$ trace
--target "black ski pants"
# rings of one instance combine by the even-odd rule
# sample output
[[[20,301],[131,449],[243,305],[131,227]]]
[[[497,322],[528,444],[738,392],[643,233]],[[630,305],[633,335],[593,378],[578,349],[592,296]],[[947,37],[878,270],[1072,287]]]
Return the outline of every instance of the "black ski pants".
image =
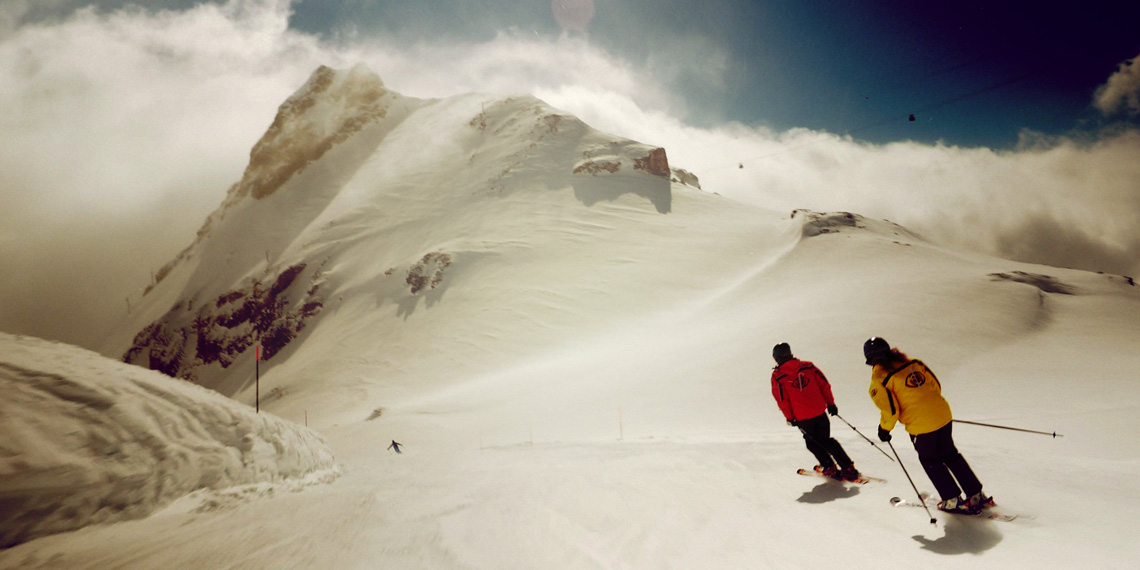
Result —
[[[822,414],[816,417],[805,420],[800,420],[797,424],[802,431],[807,448],[816,458],[820,466],[825,468],[837,465],[841,469],[852,465],[852,462],[838,441],[830,436],[830,423],[826,414]]]
[[[966,498],[982,490],[982,485],[962,455],[956,448],[952,435],[952,422],[931,433],[910,436],[918,454],[920,462],[943,501],[958,496],[963,492]]]

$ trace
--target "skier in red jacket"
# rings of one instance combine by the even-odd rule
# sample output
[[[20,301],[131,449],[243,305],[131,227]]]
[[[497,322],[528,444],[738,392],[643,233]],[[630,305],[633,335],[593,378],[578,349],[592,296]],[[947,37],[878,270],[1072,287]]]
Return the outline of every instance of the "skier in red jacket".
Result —
[[[796,359],[787,343],[781,343],[774,346],[773,357],[777,364],[771,378],[773,396],[789,425],[799,428],[803,435],[807,448],[819,461],[816,470],[834,479],[851,481],[860,477],[857,469],[838,441],[830,436],[830,423],[826,413],[835,416],[838,412],[829,383],[823,373],[810,362]]]

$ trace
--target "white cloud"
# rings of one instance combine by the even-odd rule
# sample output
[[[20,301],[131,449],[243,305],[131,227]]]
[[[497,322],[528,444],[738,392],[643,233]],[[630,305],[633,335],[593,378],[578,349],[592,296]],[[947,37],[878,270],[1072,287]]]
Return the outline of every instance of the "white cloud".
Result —
[[[878,146],[804,128],[780,133],[731,124],[712,129],[695,129],[663,113],[647,111],[617,93],[594,92],[575,86],[539,94],[542,98],[583,118],[594,126],[667,148],[672,165],[697,173],[704,189],[785,212],[798,208],[852,211],[901,223],[937,242],[1018,260],[1132,275],[1140,273],[1140,182],[1140,130],[1118,131],[1091,142],[1026,133],[1018,150],[997,152],[986,148],[970,148],[902,142]]]
[[[333,44],[287,29],[288,5],[284,0],[232,0],[222,5],[203,4],[184,11],[81,11],[62,21],[20,27],[0,41],[0,215],[0,275],[0,328],[94,346],[103,327],[123,309],[126,296],[147,283],[150,273],[183,248],[241,174],[251,148],[271,122],[278,105],[320,64],[345,68],[362,61],[378,72],[391,88],[411,96],[440,97],[469,91],[533,94],[607,132],[666,147],[673,165],[698,173],[706,190],[788,211],[792,209],[849,210],[897,221],[940,241],[1019,258],[1120,272],[1140,270],[1140,199],[1134,190],[1140,182],[1140,135],[1130,130],[1087,145],[1062,138],[1008,152],[906,143],[872,145],[804,128],[781,133],[731,123],[705,130],[684,124],[687,107],[702,103],[676,94],[678,81],[697,81],[717,89],[730,61],[698,39],[687,40],[677,49],[698,55],[665,63],[660,53],[637,64],[615,58],[581,38],[545,38],[525,33],[504,33],[482,44],[397,44],[349,35]]]
[[[283,2],[234,0],[225,5],[201,5],[184,12],[146,12],[134,9],[104,14],[86,8],[59,22],[24,26],[0,41],[0,149],[0,236],[6,251],[0,270],[7,276],[0,285],[0,327],[91,345],[98,337],[97,325],[111,319],[123,307],[125,292],[146,284],[150,272],[185,246],[245,167],[249,150],[271,121],[277,107],[320,63],[343,64],[313,39],[286,31],[287,5]],[[67,320],[81,322],[77,330],[67,330]]]
[[[557,39],[545,38],[519,32],[502,32],[486,43],[402,46],[379,42],[357,45],[360,55],[370,67],[379,72],[389,87],[406,95],[425,97],[441,97],[475,91],[502,94],[534,94],[545,90],[587,85],[592,91],[602,93],[619,93],[646,108],[661,108],[683,113],[683,102],[666,88],[665,82],[649,69],[639,69],[628,62],[617,59],[594,47],[584,38],[563,36]]]
[[[1113,115],[1123,111],[1133,115],[1140,114],[1140,55],[1138,57],[1120,64],[1118,70],[1109,77],[1106,83],[1098,88],[1094,95],[1094,105],[1106,115]]]

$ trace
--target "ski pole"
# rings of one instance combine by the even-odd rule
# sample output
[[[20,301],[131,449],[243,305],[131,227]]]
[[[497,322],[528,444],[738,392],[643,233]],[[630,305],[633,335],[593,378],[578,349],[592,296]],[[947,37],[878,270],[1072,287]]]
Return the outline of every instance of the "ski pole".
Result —
[[[890,447],[903,471],[915,492],[921,505],[922,504],[928,516],[930,516],[930,522],[932,525],[936,525],[937,521],[931,513],[924,499],[909,474],[890,441],[886,441],[887,445]]]
[[[810,434],[803,428],[797,425],[797,429],[802,433],[805,439],[809,439],[818,446],[826,450],[826,446],[825,446],[817,439]]]
[[[895,460],[893,458],[880,448],[871,440],[863,434],[856,428],[840,415],[836,414],[835,417],[837,417],[854,430],[858,434],[870,443],[874,447],[886,456],[890,460],[893,462]]]
[[[822,446],[818,440],[812,436],[802,427],[797,425],[797,428],[801,433],[804,437],[809,439],[816,444]]]
[[[809,439],[817,445],[825,449],[826,451],[826,446],[816,438],[810,434],[800,426],[796,426],[806,439]]]
[[[1054,432],[1049,432],[1025,429],[978,422],[955,419],[953,419],[952,422],[979,426],[995,428],[1044,435],[1050,435],[1055,438],[1064,436]]]

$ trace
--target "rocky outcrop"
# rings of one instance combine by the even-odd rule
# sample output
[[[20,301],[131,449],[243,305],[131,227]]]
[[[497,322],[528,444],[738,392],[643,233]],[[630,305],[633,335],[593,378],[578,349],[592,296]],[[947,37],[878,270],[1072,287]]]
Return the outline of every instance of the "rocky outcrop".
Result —
[[[670,169],[665,149],[663,148],[654,148],[645,158],[635,159],[634,169],[643,170],[655,176],[670,177]]]
[[[187,303],[179,303],[163,317],[140,331],[122,358],[124,362],[139,365],[174,377],[197,381],[196,369],[217,363],[222,369],[227,368],[257,343],[261,345],[261,359],[270,360],[296,338],[305,327],[307,320],[317,315],[324,306],[318,294],[320,287],[320,272],[314,273],[304,288],[298,287],[306,270],[306,264],[298,264],[283,270],[270,283],[252,279],[243,287],[225,293],[196,309]]]
[[[220,208],[211,214],[197,232],[194,242],[156,272],[154,281],[145,289],[147,293],[193,255],[194,249],[228,216],[240,209],[246,199],[262,200],[272,195],[315,163],[368,127],[388,118],[391,106],[402,97],[386,89],[380,77],[362,64],[345,71],[339,71],[321,65],[303,86],[280,106],[273,122],[250,152],[250,159],[241,179],[230,188]]]
[[[584,173],[593,175],[597,175],[603,172],[607,172],[611,174],[617,173],[621,168],[621,163],[618,161],[608,161],[602,160],[598,161],[592,160],[588,160],[577,165],[573,171],[574,174],[580,174]]]
[[[378,76],[362,67],[351,69],[344,80],[339,80],[338,72],[322,65],[313,74],[304,88],[280,106],[273,123],[251,151],[249,164],[235,191],[238,197],[249,195],[258,200],[272,194],[287,181],[311,163],[319,159],[334,146],[346,140],[370,123],[385,118],[387,111],[382,98],[389,93]]]
[[[432,252],[425,255],[416,263],[409,268],[405,281],[410,288],[410,292],[413,296],[426,288],[435,289],[443,282],[444,272],[452,264],[452,259],[449,254],[441,252]]]
[[[686,170],[677,168],[678,169],[672,169],[673,177],[671,181],[699,189],[701,188],[699,178],[694,174]]]

